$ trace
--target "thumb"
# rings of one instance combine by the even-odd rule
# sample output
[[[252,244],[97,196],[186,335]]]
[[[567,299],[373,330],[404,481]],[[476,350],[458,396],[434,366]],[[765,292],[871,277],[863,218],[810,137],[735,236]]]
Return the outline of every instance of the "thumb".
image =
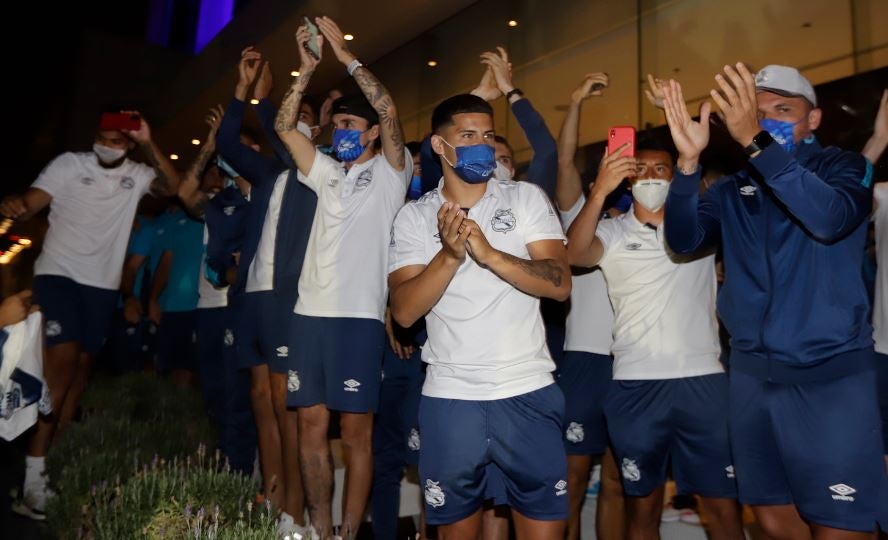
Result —
[[[701,105],[700,112],[700,123],[703,125],[708,125],[711,112],[711,103],[707,100]]]

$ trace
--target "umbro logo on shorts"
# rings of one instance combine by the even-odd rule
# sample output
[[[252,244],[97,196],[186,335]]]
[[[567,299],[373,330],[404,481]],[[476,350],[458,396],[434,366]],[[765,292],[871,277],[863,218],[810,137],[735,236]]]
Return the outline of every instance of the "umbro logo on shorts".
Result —
[[[567,482],[564,480],[559,480],[555,485],[555,496],[564,496],[567,492]]]
[[[748,196],[754,196],[757,189],[755,186],[749,185],[744,186],[740,187],[740,191],[741,195]]]
[[[627,458],[622,459],[622,476],[627,480],[632,482],[636,482],[640,481],[641,477],[641,473],[635,461]]]
[[[288,346],[281,346],[276,348],[277,357],[288,357]]]
[[[833,492],[832,499],[838,501],[852,502],[856,499],[852,496],[857,490],[850,486],[841,483],[829,486],[829,490]]]
[[[344,382],[344,391],[355,392],[359,391],[358,387],[362,384],[354,379],[350,379],[345,381]]]
[[[443,491],[439,486],[439,482],[435,482],[430,479],[427,479],[425,485],[425,491],[424,495],[426,503],[430,506],[436,508],[444,506],[445,502],[445,495]]]
[[[735,473],[734,466],[730,465],[725,468],[726,476],[727,478],[731,479],[735,478]]]

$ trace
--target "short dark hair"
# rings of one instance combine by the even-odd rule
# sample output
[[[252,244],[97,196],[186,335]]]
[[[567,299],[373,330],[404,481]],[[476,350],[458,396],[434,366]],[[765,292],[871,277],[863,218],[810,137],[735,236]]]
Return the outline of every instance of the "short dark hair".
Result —
[[[666,145],[659,141],[653,138],[644,138],[636,143],[635,151],[636,155],[640,152],[645,151],[663,152],[669,155],[672,162],[675,163],[677,156],[675,149],[670,145]]]
[[[434,110],[432,116],[432,133],[439,134],[442,129],[453,124],[453,116],[466,113],[480,113],[487,114],[493,117],[493,109],[488,102],[477,96],[470,94],[459,94],[446,99],[439,104]]]
[[[514,151],[511,145],[506,138],[500,135],[495,135],[495,142],[498,143],[505,145],[508,149],[511,154],[514,155]]]
[[[305,95],[302,99],[302,103],[308,106],[311,110],[315,118],[315,122],[320,122],[320,107],[317,98],[311,95]]]
[[[420,153],[421,149],[421,142],[417,141],[406,142],[406,147],[412,156],[414,156],[419,153]]]

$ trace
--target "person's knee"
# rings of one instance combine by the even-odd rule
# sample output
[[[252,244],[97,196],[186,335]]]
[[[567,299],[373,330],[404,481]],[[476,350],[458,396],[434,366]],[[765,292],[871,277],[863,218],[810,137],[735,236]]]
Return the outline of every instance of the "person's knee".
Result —
[[[656,497],[650,496],[645,497],[626,497],[626,506],[627,516],[630,523],[637,526],[647,528],[659,526],[661,511],[660,505]]]
[[[342,414],[340,425],[343,445],[353,450],[370,450],[372,443],[372,415],[368,414]]]
[[[322,405],[313,406],[298,409],[298,427],[301,444],[316,445],[322,443],[326,443],[327,432],[329,425],[329,413]]]
[[[762,530],[768,537],[775,538],[786,538],[792,527],[788,525],[785,519],[778,514],[767,510],[760,509],[755,512],[757,522]]]
[[[739,506],[736,500],[732,499],[720,498],[716,499],[710,498],[703,498],[702,502],[707,511],[712,517],[712,519],[723,525],[730,525],[739,522],[740,513]]]

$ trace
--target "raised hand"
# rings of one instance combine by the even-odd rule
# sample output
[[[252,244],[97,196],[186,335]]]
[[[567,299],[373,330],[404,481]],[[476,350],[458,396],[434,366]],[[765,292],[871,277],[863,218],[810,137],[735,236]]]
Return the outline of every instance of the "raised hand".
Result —
[[[679,153],[679,165],[683,170],[687,170],[683,163],[689,167],[695,167],[700,155],[708,144],[710,135],[709,118],[711,110],[711,104],[707,101],[700,107],[700,121],[694,121],[688,112],[683,96],[680,84],[676,81],[672,80],[663,86],[664,96],[664,109],[667,121],[675,146]]]
[[[261,100],[266,98],[270,95],[273,85],[273,80],[270,68],[270,62],[265,62],[262,66],[258,79],[254,88],[254,99]]]
[[[611,193],[621,184],[623,180],[636,174],[636,159],[633,157],[620,156],[623,151],[630,147],[630,143],[627,142],[616,150],[613,154],[609,155],[606,149],[600,164],[597,176],[590,188],[590,198],[593,199],[597,198],[602,199],[606,197]]]
[[[492,70],[497,88],[505,95],[515,88],[512,82],[511,64],[509,60],[508,54],[504,48],[497,46],[497,52],[486,52],[481,54],[481,63],[486,65]]]
[[[649,102],[654,106],[660,109],[664,109],[664,86],[666,85],[666,81],[656,78],[656,79],[650,74],[647,75],[648,86],[645,90],[645,94]]]
[[[242,91],[245,97],[248,88],[255,80],[262,61],[262,56],[253,46],[249,46],[242,51],[240,61],[238,67],[239,78],[237,88],[238,91]]]
[[[342,32],[336,23],[329,17],[324,16],[314,19],[317,25],[319,30],[329,43],[337,59],[347,66],[357,58],[352,54],[348,48]]]
[[[445,202],[438,211],[438,230],[443,252],[449,257],[460,262],[464,260],[466,255],[466,242],[472,230],[472,226],[463,226],[463,223],[466,218],[465,213],[457,204],[449,202]]]
[[[8,326],[22,321],[27,317],[29,313],[35,311],[32,307],[31,302],[32,292],[29,290],[25,290],[5,298],[0,305],[0,327]]]
[[[11,195],[3,198],[0,202],[0,215],[10,219],[16,219],[28,212],[28,210],[23,197],[19,195]]]
[[[123,133],[137,143],[143,145],[147,144],[151,142],[151,133],[150,126],[142,115],[137,111],[119,111],[124,114],[139,116],[141,120],[139,130],[122,130]]]
[[[720,109],[725,123],[733,139],[744,147],[748,146],[760,130],[754,78],[744,64],[738,62],[735,68],[726,64],[724,68],[724,74],[718,74],[714,77],[724,95],[715,89],[710,91],[710,95]]]
[[[470,93],[479,97],[489,102],[497,99],[503,95],[497,86],[494,74],[491,68],[488,66],[485,70],[484,74],[478,86],[470,92]]]
[[[319,57],[315,58],[307,49],[306,45],[312,37],[306,25],[302,25],[297,28],[295,36],[298,46],[300,57],[300,78],[307,73],[313,72],[323,55],[323,43],[324,37],[320,35],[316,37],[319,53]]]
[[[605,73],[597,72],[595,73],[588,73],[571,95],[571,99],[574,104],[579,104],[586,99],[592,96],[599,96],[603,95],[603,89],[607,87],[609,83],[609,76]]]
[[[862,151],[862,154],[869,159],[871,163],[876,163],[880,158],[888,145],[888,89],[884,90],[880,101],[880,105],[875,118],[873,130],[873,134],[867,142]]]
[[[219,126],[224,115],[224,108],[220,105],[211,108],[205,118],[205,122],[209,127],[209,129],[205,144],[214,147]]]

